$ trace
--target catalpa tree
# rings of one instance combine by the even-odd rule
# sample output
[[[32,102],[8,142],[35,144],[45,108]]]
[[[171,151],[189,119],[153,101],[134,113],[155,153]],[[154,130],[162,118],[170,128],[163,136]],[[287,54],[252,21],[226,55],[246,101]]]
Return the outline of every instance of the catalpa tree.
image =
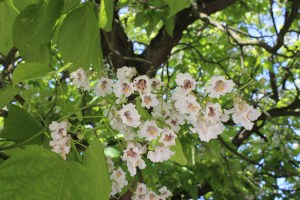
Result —
[[[94,200],[116,199],[127,200],[214,199],[300,199],[299,165],[300,113],[300,82],[299,0],[268,1],[224,0],[84,0],[0,0],[0,125],[0,200],[13,199],[37,200],[46,199]]]

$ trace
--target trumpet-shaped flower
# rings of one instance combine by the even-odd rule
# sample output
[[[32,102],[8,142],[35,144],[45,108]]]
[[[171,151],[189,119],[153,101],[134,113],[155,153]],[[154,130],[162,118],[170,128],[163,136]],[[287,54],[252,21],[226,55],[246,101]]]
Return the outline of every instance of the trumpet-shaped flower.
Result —
[[[232,91],[232,90],[235,85],[232,80],[226,80],[224,76],[214,76],[208,81],[207,85],[206,90],[209,94],[209,97],[214,98],[218,98],[223,95]]]

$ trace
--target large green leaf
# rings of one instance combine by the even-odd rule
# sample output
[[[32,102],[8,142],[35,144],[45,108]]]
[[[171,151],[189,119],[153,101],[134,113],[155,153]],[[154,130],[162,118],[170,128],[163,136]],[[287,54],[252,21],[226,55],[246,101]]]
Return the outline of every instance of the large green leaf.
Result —
[[[63,7],[63,1],[59,0],[50,0],[37,4],[31,5],[25,8],[16,19],[13,28],[13,37],[15,46],[19,49],[20,53],[25,60],[30,61],[37,61],[47,63],[49,63],[49,46],[51,39],[53,35],[53,29],[57,19],[60,17],[60,14]]]
[[[0,166],[0,189],[1,199],[6,200],[13,199],[36,200],[61,200],[74,199],[78,200],[95,199],[101,199],[95,195],[98,191],[95,190],[90,179],[92,177],[87,169],[81,164],[74,162],[66,162],[57,154],[53,152],[37,146],[29,146],[24,149],[16,153],[9,159]]]
[[[102,144],[99,140],[95,139],[90,145],[84,154],[83,163],[89,171],[90,172],[92,173],[93,177],[91,177],[90,182],[89,184],[93,186],[94,192],[94,199],[108,200],[109,198],[110,193],[111,189],[111,184],[108,171],[106,160],[104,154],[104,148]]]
[[[176,138],[176,143],[175,145],[170,147],[171,150],[175,152],[175,153],[170,159],[170,160],[175,162],[181,165],[187,165],[187,160],[183,152],[181,144],[178,138]]]
[[[173,16],[174,15],[185,8],[189,7],[190,5],[190,0],[164,0],[164,1],[170,8],[169,17]]]
[[[100,36],[96,11],[95,4],[92,2],[86,2],[83,6],[72,11],[67,15],[63,22],[61,26],[60,31],[58,38],[58,47],[62,54],[64,60],[74,64],[75,68],[83,67],[87,69],[89,68],[91,64],[95,67],[100,67],[100,58],[101,54],[100,43]]]
[[[43,1],[44,0],[13,0],[13,2],[15,6],[20,12],[22,11],[30,5],[37,4]]]
[[[16,84],[16,83],[28,80],[38,79],[44,77],[48,75],[50,73],[55,71],[47,65],[42,63],[33,62],[29,62],[27,63],[22,63],[17,66],[13,73],[13,83]]]
[[[64,4],[63,13],[66,13],[70,11],[70,10],[74,8],[80,4],[80,0],[64,0]]]
[[[3,0],[5,1],[0,1],[0,53],[6,56],[11,48],[13,47],[13,36],[12,38],[13,23],[18,13],[17,9],[13,6],[11,1],[7,0]]]
[[[19,107],[14,105],[10,105],[8,115],[5,119],[4,122],[4,128],[0,135],[1,138],[3,138],[17,142],[15,143],[23,142],[39,133],[39,132],[43,130],[43,127],[29,114],[23,109]],[[42,136],[38,136],[37,138],[27,143],[40,143],[42,139]]]
[[[21,89],[17,87],[12,87],[14,86],[10,85],[4,88],[0,89],[0,109],[1,109],[8,104],[9,104],[9,103],[14,97],[16,95],[21,91]]]
[[[99,20],[99,27],[103,29],[108,32],[111,31],[113,19],[114,11],[114,0],[102,0],[100,5]]]

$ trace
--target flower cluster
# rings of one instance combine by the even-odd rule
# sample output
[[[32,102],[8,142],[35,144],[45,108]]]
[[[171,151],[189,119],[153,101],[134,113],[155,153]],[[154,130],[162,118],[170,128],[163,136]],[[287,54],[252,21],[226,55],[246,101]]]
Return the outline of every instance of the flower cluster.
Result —
[[[137,186],[136,191],[133,193],[132,200],[139,200],[143,199],[148,200],[165,200],[172,196],[172,193],[164,186],[158,190],[160,194],[156,194],[156,193],[148,189],[146,185],[142,183],[138,183]]]
[[[190,127],[190,131],[198,134],[201,141],[207,142],[221,134],[225,128],[224,123],[228,121],[232,114],[232,119],[235,123],[240,124],[246,129],[250,130],[253,126],[253,121],[257,119],[261,112],[249,105],[239,97],[235,97],[234,90],[235,85],[232,80],[227,80],[222,76],[215,76],[211,78],[203,89],[197,88],[198,82],[188,73],[179,73],[176,77],[175,82],[177,86],[173,89],[165,88],[163,83],[159,80],[155,78],[150,78],[144,75],[138,76],[135,68],[124,67],[117,70],[117,80],[113,80],[102,76],[95,85],[94,92],[96,96],[114,98],[116,103],[107,109],[105,113],[112,128],[122,134],[127,145],[121,158],[126,164],[130,175],[133,176],[137,173],[137,168],[142,169],[146,168],[145,158],[153,162],[163,162],[168,160],[176,154],[169,147],[176,145],[177,138],[182,125],[188,125],[185,127]],[[161,195],[158,195],[153,192],[148,190],[145,185],[141,183],[134,194],[133,199],[164,199],[171,195],[165,188],[160,190]],[[73,84],[84,89],[89,88],[88,82],[84,72],[79,69],[73,77]],[[222,108],[216,100],[225,95],[228,95],[234,99],[233,103],[234,107],[228,110]],[[122,182],[121,186],[116,183],[111,194],[113,195],[119,192],[126,182],[123,178],[125,173],[118,167],[118,177],[122,179],[114,182]],[[118,180],[115,174],[112,180]]]
[[[49,145],[52,146],[52,151],[56,152],[56,153],[60,154],[63,159],[66,160],[66,154],[68,154],[70,150],[70,147],[71,137],[67,132],[69,124],[68,121],[63,121],[59,123],[55,121],[51,121],[53,122],[49,125],[49,128],[51,132],[51,136],[52,140],[50,141]]]

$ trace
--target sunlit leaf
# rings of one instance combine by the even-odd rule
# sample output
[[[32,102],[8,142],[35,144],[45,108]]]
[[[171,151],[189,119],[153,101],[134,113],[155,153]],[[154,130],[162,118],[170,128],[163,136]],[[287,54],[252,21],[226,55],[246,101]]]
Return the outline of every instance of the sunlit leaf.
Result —
[[[113,19],[114,11],[114,0],[101,0],[99,15],[99,27],[103,29],[108,32],[111,31]]]

